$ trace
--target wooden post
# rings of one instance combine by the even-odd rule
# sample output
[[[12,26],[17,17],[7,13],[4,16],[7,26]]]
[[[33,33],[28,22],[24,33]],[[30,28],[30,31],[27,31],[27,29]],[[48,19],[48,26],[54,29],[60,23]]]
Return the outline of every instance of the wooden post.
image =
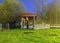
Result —
[[[35,26],[35,15],[33,18],[33,30]]]
[[[26,17],[27,23],[27,30],[29,28],[28,23],[28,17]]]
[[[20,26],[22,29],[23,27],[23,21],[21,17]]]

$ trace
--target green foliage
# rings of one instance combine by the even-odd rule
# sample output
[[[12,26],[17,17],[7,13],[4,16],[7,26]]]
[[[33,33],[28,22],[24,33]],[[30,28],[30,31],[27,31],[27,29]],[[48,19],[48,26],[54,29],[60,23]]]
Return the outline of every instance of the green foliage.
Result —
[[[36,21],[35,19],[35,24],[42,24],[43,20],[42,22],[42,19],[37,19]]]
[[[55,24],[60,24],[60,8],[59,7],[55,7],[57,6],[55,5],[53,3],[48,5],[49,10],[47,12],[45,16],[45,20],[47,24],[48,23],[52,25]]]
[[[52,4],[54,3],[50,4],[47,6],[48,10],[44,18],[44,20],[46,23],[53,24],[57,22],[53,22],[56,20],[56,14],[55,16],[56,12],[56,8],[54,4]]]
[[[0,22],[4,23],[9,22],[17,21],[15,20],[19,18],[17,18],[18,16],[18,14],[22,13],[21,10],[22,12],[22,8],[25,9],[23,7],[21,8],[22,5],[21,5],[19,0],[12,0],[14,1],[10,0],[4,0],[4,3],[2,4],[0,4]]]

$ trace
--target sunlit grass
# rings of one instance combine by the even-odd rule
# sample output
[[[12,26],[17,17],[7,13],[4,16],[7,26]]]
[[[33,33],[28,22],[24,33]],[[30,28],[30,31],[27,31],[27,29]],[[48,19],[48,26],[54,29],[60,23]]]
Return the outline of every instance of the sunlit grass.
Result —
[[[10,30],[6,30],[0,31],[0,43],[60,43],[60,29],[51,29],[39,30],[33,30],[21,29],[14,29]]]

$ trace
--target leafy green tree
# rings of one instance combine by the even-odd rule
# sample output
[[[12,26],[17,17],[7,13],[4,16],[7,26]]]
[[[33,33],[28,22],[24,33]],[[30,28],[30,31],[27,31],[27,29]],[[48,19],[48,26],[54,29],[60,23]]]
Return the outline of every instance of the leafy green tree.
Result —
[[[0,14],[1,18],[0,16],[0,22],[3,23],[9,23],[11,28],[11,26],[16,27],[14,26],[16,21],[17,21],[18,17],[19,14],[24,13],[24,8],[20,6],[22,6],[19,0],[4,0],[4,3],[0,5]]]

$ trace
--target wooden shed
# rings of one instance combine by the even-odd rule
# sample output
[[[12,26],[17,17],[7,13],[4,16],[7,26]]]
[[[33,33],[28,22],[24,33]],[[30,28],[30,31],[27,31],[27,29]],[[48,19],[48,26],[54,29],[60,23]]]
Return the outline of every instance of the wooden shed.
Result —
[[[29,29],[30,24],[32,24],[32,28],[34,28],[35,24],[35,20],[37,19],[38,14],[26,13],[21,13],[23,14],[19,15],[21,28],[25,28],[23,27],[26,26],[27,29]],[[31,27],[30,26],[30,28],[31,28]],[[24,24],[25,24],[25,25],[24,25]]]

